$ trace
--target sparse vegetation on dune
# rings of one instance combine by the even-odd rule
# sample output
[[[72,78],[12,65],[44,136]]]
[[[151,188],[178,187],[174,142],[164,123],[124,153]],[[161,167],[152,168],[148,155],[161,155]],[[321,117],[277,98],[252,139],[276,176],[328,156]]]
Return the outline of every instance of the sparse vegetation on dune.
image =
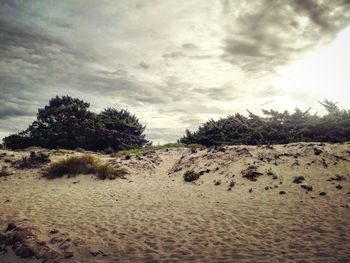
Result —
[[[198,150],[202,150],[206,148],[205,146],[197,144],[191,144],[187,145],[182,143],[170,143],[166,144],[157,146],[149,146],[141,148],[137,148],[128,150],[124,150],[111,154],[111,156],[116,158],[126,156],[144,156],[148,154],[154,153],[154,151],[161,150],[166,150],[180,148],[188,148],[194,151]]]
[[[90,155],[84,155],[80,156],[74,156],[64,159],[62,159],[56,162],[51,164],[44,172],[44,177],[51,179],[57,178],[66,175],[71,176],[75,176],[81,174],[91,174],[95,175],[99,179],[113,179],[120,178],[124,177],[127,173],[126,169],[121,168],[117,168],[110,164],[103,161],[97,157]]]

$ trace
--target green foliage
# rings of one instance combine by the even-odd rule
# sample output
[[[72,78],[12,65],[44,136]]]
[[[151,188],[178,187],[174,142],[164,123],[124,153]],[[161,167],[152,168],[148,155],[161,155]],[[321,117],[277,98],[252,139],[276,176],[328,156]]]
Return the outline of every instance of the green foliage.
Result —
[[[93,174],[99,179],[114,179],[120,177],[124,177],[127,173],[126,169],[117,168],[107,163],[102,162],[100,159],[91,155],[83,155],[81,156],[75,156],[65,159],[63,159],[51,164],[44,172],[44,177],[51,179],[57,178],[66,175],[71,176],[75,176],[81,174]]]
[[[98,115],[98,120],[100,128],[98,137],[96,137],[96,143],[98,146],[98,148],[105,149],[109,147],[115,150],[120,150],[141,147],[148,143],[143,134],[145,127],[139,121],[136,116],[123,109],[119,111],[113,108],[107,108]]]
[[[297,108],[291,115],[288,111],[280,112],[273,110],[262,110],[265,116],[261,117],[248,111],[249,115],[246,117],[238,113],[216,121],[210,120],[199,127],[197,131],[193,132],[186,130],[185,135],[179,141],[180,143],[189,144],[197,143],[209,147],[215,145],[225,145],[246,144],[250,145],[265,144],[283,144],[292,142],[305,141],[342,142],[350,140],[350,111],[340,110],[335,103],[325,100],[322,104],[329,113],[322,117],[310,114],[310,109],[304,112]]]
[[[25,130],[17,134],[11,135],[3,139],[6,148],[17,149],[33,146],[37,146],[47,148],[62,148],[69,149],[82,148],[90,150],[103,150],[109,148],[116,150],[128,149],[136,147],[140,147],[148,143],[143,134],[145,126],[141,125],[136,116],[131,114],[125,110],[117,110],[113,108],[104,109],[99,115],[88,111],[89,103],[67,96],[59,97],[57,96],[50,100],[49,104],[42,109],[38,109],[37,119]]]

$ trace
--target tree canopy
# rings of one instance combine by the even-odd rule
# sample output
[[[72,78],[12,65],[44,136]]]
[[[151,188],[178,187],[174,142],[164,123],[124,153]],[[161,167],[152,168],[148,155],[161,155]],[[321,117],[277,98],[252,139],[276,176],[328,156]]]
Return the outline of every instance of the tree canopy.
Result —
[[[109,148],[116,150],[122,150],[136,147],[140,147],[148,143],[143,133],[145,129],[136,116],[123,109],[119,110],[112,108],[108,108],[98,114],[88,111],[90,104],[79,99],[68,96],[56,97],[51,99],[48,105],[38,111],[36,120],[25,130],[4,138],[3,141],[6,147],[14,149],[23,148],[31,146],[38,146],[48,148],[64,148],[69,149],[82,148],[92,150],[102,150]]]
[[[178,141],[187,144],[201,144],[206,146],[221,145],[226,144],[230,145],[241,144],[255,145],[260,144],[281,144],[293,142],[304,141],[339,142],[350,141],[350,111],[338,109],[337,104],[325,99],[321,104],[325,107],[327,114],[321,117],[310,114],[310,109],[303,111],[297,108],[292,114],[287,111],[281,112],[273,110],[261,110],[265,116],[261,117],[248,111],[249,115],[246,117],[238,113],[215,121],[211,119],[199,127],[197,131],[192,132],[187,129],[185,135]]]

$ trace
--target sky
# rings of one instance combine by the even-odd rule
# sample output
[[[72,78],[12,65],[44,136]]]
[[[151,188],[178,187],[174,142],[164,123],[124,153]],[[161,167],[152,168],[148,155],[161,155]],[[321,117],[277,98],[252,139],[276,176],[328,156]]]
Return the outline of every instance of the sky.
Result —
[[[247,109],[261,115],[261,109],[293,110],[297,107],[323,113],[318,102],[326,98],[339,103],[339,107],[350,109],[349,73],[350,65],[350,0],[253,0],[249,1],[229,0],[65,0],[59,1],[0,0],[0,138],[25,129],[36,117],[37,109],[46,105],[51,98],[57,95],[69,95],[90,102],[92,111],[98,112],[108,107],[125,108],[137,115],[146,126],[146,136],[156,144],[177,141],[187,129],[194,130],[202,123],[210,119],[217,119],[237,112],[245,114]]]

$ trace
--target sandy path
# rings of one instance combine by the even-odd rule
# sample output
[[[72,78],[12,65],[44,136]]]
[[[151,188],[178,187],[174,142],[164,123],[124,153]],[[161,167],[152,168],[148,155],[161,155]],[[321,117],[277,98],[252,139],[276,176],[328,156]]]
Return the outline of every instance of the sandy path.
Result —
[[[304,167],[288,169],[281,164],[280,167],[271,166],[279,173],[286,172],[277,181],[263,175],[257,182],[251,182],[241,178],[238,172],[242,167],[230,167],[223,173],[211,173],[201,177],[196,184],[184,183],[181,172],[169,176],[168,171],[185,151],[170,151],[159,154],[162,161],[152,174],[141,171],[131,175],[126,180],[104,181],[93,180],[88,176],[48,181],[31,174],[28,179],[23,173],[20,180],[17,176],[9,176],[6,181],[1,177],[0,210],[2,228],[9,222],[27,219],[30,224],[40,229],[41,236],[44,240],[49,230],[54,229],[68,233],[73,240],[77,240],[83,249],[70,261],[91,262],[337,262],[350,262],[350,209],[342,207],[350,203],[350,177],[343,183],[343,190],[335,190],[335,185],[326,180],[333,171],[348,176],[349,170],[347,164],[327,168],[327,172],[321,167],[308,170]],[[292,183],[292,176],[302,172],[307,175],[307,182],[314,186],[314,191],[307,194],[299,186]],[[236,184],[232,191],[228,191],[226,172],[234,173]],[[101,250],[108,256],[98,255],[94,258],[89,251]],[[222,184],[218,186],[213,185],[213,179],[222,179]],[[319,190],[327,191],[327,196],[319,196]],[[285,190],[287,195],[279,195],[279,190]],[[266,185],[279,187],[265,190]],[[4,203],[5,198],[11,201]]]

